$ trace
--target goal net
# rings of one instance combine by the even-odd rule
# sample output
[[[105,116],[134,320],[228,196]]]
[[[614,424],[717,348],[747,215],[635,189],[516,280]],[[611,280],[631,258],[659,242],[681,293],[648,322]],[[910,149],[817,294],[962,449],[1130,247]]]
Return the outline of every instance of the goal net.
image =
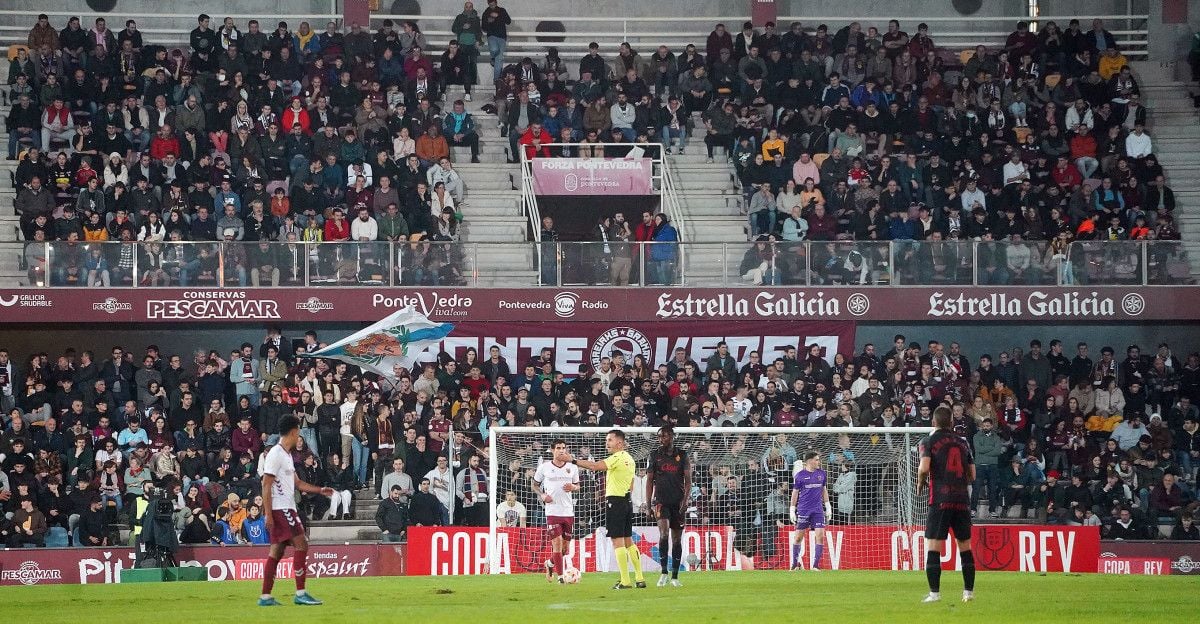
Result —
[[[795,531],[789,516],[792,479],[806,451],[816,451],[827,474],[832,516],[828,518],[822,567],[836,569],[919,569],[924,557],[920,523],[924,523],[926,504],[915,492],[919,440],[932,430],[917,428],[676,428],[676,446],[688,452],[692,465],[692,485],[688,498],[682,569],[692,570],[787,569],[796,564],[808,569],[816,535],[810,532],[806,541]],[[562,438],[577,459],[601,460],[609,455],[604,445],[608,428],[569,427],[496,427],[489,436],[491,565],[492,572],[540,572],[551,550],[543,505],[532,486],[538,464],[551,460],[552,441]],[[581,489],[575,493],[575,523],[572,542],[567,548],[566,564],[586,572],[615,570],[615,559],[605,533],[604,472],[580,471]],[[651,504],[645,500],[646,468],[650,453],[658,447],[655,428],[624,428],[627,449],[638,465],[631,496],[635,512],[634,536],[647,570],[657,570],[659,533]]]

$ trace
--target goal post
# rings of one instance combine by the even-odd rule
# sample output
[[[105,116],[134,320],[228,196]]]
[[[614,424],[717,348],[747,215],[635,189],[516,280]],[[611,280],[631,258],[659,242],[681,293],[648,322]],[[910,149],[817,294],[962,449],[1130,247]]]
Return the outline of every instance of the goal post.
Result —
[[[815,428],[724,427],[675,429],[675,446],[688,452],[693,467],[692,488],[688,495],[683,567],[688,570],[788,568],[798,559],[806,569],[815,537],[810,531],[808,543],[796,537],[789,514],[792,479],[805,452],[816,451],[827,474],[832,516],[827,519],[825,566],[847,568],[920,567],[920,561],[909,561],[918,550],[919,527],[928,505],[916,495],[915,478],[919,461],[918,442],[933,429],[902,427],[837,427]],[[608,456],[604,439],[610,427],[501,427],[488,431],[490,572],[539,571],[550,546],[542,503],[533,492],[532,478],[539,464],[551,460],[551,441],[562,438],[576,458],[598,460]],[[581,488],[575,495],[575,528],[567,562],[585,571],[613,569],[614,560],[604,530],[604,473],[580,470]],[[620,427],[637,468],[632,495],[635,511],[635,539],[648,565],[658,556],[658,530],[650,502],[645,500],[645,472],[650,453],[658,447],[656,427]],[[512,503],[505,501],[509,492],[516,496]]]

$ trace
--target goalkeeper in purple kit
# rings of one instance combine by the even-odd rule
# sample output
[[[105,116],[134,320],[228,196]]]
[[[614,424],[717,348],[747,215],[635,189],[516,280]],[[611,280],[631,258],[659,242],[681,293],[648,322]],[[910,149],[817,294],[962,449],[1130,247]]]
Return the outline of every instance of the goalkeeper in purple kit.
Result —
[[[827,473],[819,467],[820,462],[818,452],[808,451],[803,456],[803,467],[795,473],[791,498],[791,509],[796,530],[800,532],[796,542],[792,544],[792,570],[801,568],[800,554],[802,545],[808,538],[809,531],[813,530],[815,543],[810,569],[820,571],[820,562],[823,555],[826,518],[830,511],[828,491],[826,487]]]

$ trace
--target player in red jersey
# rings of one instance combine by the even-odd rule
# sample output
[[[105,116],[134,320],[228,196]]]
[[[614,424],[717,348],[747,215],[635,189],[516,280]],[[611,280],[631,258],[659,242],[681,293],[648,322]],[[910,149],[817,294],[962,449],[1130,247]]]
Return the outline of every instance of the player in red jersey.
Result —
[[[323,604],[319,600],[307,593],[305,587],[308,543],[295,501],[295,491],[332,496],[334,491],[329,487],[322,488],[297,479],[291,453],[295,449],[299,435],[299,421],[295,416],[289,415],[279,419],[280,442],[271,448],[265,460],[262,487],[263,506],[266,524],[271,545],[264,572],[262,595],[258,602],[258,606],[276,606],[280,604],[271,594],[277,566],[289,544],[293,547],[293,565],[296,587],[294,604],[306,606]]]
[[[952,531],[957,542],[964,581],[963,602],[973,601],[975,564],[971,547],[970,484],[975,481],[976,471],[970,447],[965,440],[954,432],[951,410],[944,405],[935,409],[933,416],[935,431],[920,444],[921,457],[917,475],[917,491],[921,492],[927,485],[929,489],[929,506],[925,537],[927,546],[926,569],[930,592],[922,602],[936,602],[940,600],[941,554],[944,542]]]

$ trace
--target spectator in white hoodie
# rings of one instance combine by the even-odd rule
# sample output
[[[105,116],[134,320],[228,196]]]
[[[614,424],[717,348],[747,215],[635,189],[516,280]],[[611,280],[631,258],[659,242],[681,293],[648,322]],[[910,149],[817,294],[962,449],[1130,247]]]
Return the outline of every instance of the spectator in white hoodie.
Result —
[[[369,242],[377,240],[378,236],[378,226],[377,222],[370,214],[369,209],[365,206],[360,205],[357,209],[357,218],[351,222],[351,239],[355,241],[362,241]]]

